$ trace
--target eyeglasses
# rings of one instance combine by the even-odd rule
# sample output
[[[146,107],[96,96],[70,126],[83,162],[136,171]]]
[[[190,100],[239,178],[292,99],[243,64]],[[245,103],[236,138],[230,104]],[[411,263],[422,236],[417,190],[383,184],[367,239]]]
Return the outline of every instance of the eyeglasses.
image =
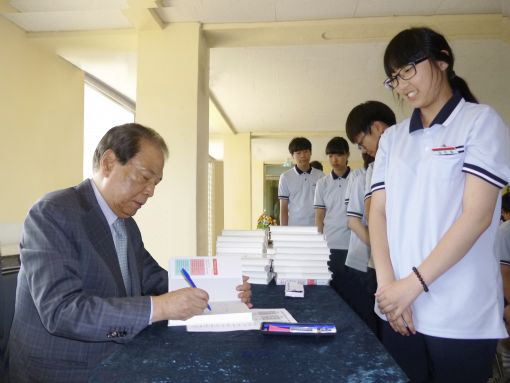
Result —
[[[367,135],[366,133],[362,132],[363,136],[362,137],[359,141],[359,142],[356,143],[357,147],[360,151],[366,150],[366,149],[363,144],[363,142],[365,138]]]
[[[398,80],[399,78],[403,80],[408,80],[415,76],[417,71],[416,70],[416,65],[424,61],[429,57],[426,56],[411,62],[402,67],[395,75],[387,78],[383,83],[386,88],[391,89],[395,89],[399,84]]]

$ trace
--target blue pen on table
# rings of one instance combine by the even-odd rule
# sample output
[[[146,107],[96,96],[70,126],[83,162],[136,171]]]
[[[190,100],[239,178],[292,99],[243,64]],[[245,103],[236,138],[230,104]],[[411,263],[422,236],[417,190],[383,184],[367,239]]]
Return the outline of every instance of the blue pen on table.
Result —
[[[181,268],[181,273],[192,288],[197,288],[197,287],[188,273],[184,268]],[[212,311],[210,306],[208,303],[207,308],[210,310],[208,311]]]

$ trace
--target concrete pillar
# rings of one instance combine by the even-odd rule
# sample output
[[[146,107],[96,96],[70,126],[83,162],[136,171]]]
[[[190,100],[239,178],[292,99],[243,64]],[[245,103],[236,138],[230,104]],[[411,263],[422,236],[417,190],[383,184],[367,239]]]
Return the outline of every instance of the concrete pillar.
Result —
[[[224,141],[224,225],[225,229],[251,229],[251,137],[250,133],[241,133],[233,135],[226,135]]]
[[[163,180],[157,187],[154,197],[135,216],[143,235],[145,246],[162,266],[167,268],[169,258],[179,256],[207,255],[207,171],[208,149],[208,81],[209,66],[208,47],[203,37],[200,25],[196,23],[171,24],[162,30],[148,30],[139,32],[137,99],[136,121],[157,130],[167,142],[170,154],[165,166]]]

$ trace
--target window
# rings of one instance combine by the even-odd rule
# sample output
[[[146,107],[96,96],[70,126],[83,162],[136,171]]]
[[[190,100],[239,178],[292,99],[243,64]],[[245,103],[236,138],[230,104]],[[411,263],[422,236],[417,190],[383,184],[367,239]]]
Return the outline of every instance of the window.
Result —
[[[99,141],[108,130],[114,126],[130,122],[134,122],[134,116],[135,106],[134,102],[128,99],[90,75],[86,75],[85,79],[84,96],[84,144],[83,167],[83,179],[88,178],[92,176],[92,160],[94,151]]]

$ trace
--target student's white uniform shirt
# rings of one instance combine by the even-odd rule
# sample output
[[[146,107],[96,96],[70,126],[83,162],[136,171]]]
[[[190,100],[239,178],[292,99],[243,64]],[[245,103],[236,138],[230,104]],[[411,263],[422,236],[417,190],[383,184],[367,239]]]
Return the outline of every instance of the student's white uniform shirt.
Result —
[[[500,225],[497,232],[496,236],[495,247],[495,251],[496,259],[500,261],[500,263],[510,267],[510,220],[507,220]]]
[[[412,273],[412,267],[420,265],[436,246],[439,241],[461,214],[466,173],[472,174],[500,188],[506,184],[510,174],[510,131],[496,112],[488,106],[465,102],[459,93],[455,93],[428,127],[423,129],[419,110],[415,110],[411,118],[387,129],[380,139],[372,180],[372,193],[384,188],[386,193],[386,212],[388,243],[395,277],[400,279]],[[500,215],[500,199],[499,197],[491,225],[478,239],[464,257],[430,285],[428,293],[422,292],[413,303],[413,321],[418,331],[427,335],[457,339],[502,338],[508,336],[503,323],[503,301],[501,277],[498,263],[494,254],[494,242]]]
[[[323,172],[310,166],[309,172],[302,172],[296,165],[292,168],[280,175],[278,193],[278,198],[288,200],[288,226],[315,226],[315,214],[313,204],[316,185],[318,180],[324,176]]]
[[[314,205],[315,208],[325,209],[324,226],[324,233],[329,249],[347,249],[349,244],[349,240],[351,232],[347,226],[346,206],[344,202],[345,198],[345,193],[351,168],[347,168],[346,172],[340,177],[335,174],[333,169],[330,174],[323,177],[318,181],[315,192]]]
[[[374,162],[373,162],[368,165],[368,166],[365,177],[365,179],[364,200],[371,197],[371,189],[372,181],[371,183],[373,172]]]
[[[353,174],[349,177],[349,183],[348,188],[349,196],[344,200],[348,201],[347,206],[347,216],[349,216],[361,219],[362,225],[367,225],[365,217],[364,201],[366,177],[367,171],[363,167],[350,172]],[[353,230],[350,237],[350,238],[346,260],[345,264],[350,267],[363,272],[367,272],[367,267],[370,255],[370,249],[357,235]]]

